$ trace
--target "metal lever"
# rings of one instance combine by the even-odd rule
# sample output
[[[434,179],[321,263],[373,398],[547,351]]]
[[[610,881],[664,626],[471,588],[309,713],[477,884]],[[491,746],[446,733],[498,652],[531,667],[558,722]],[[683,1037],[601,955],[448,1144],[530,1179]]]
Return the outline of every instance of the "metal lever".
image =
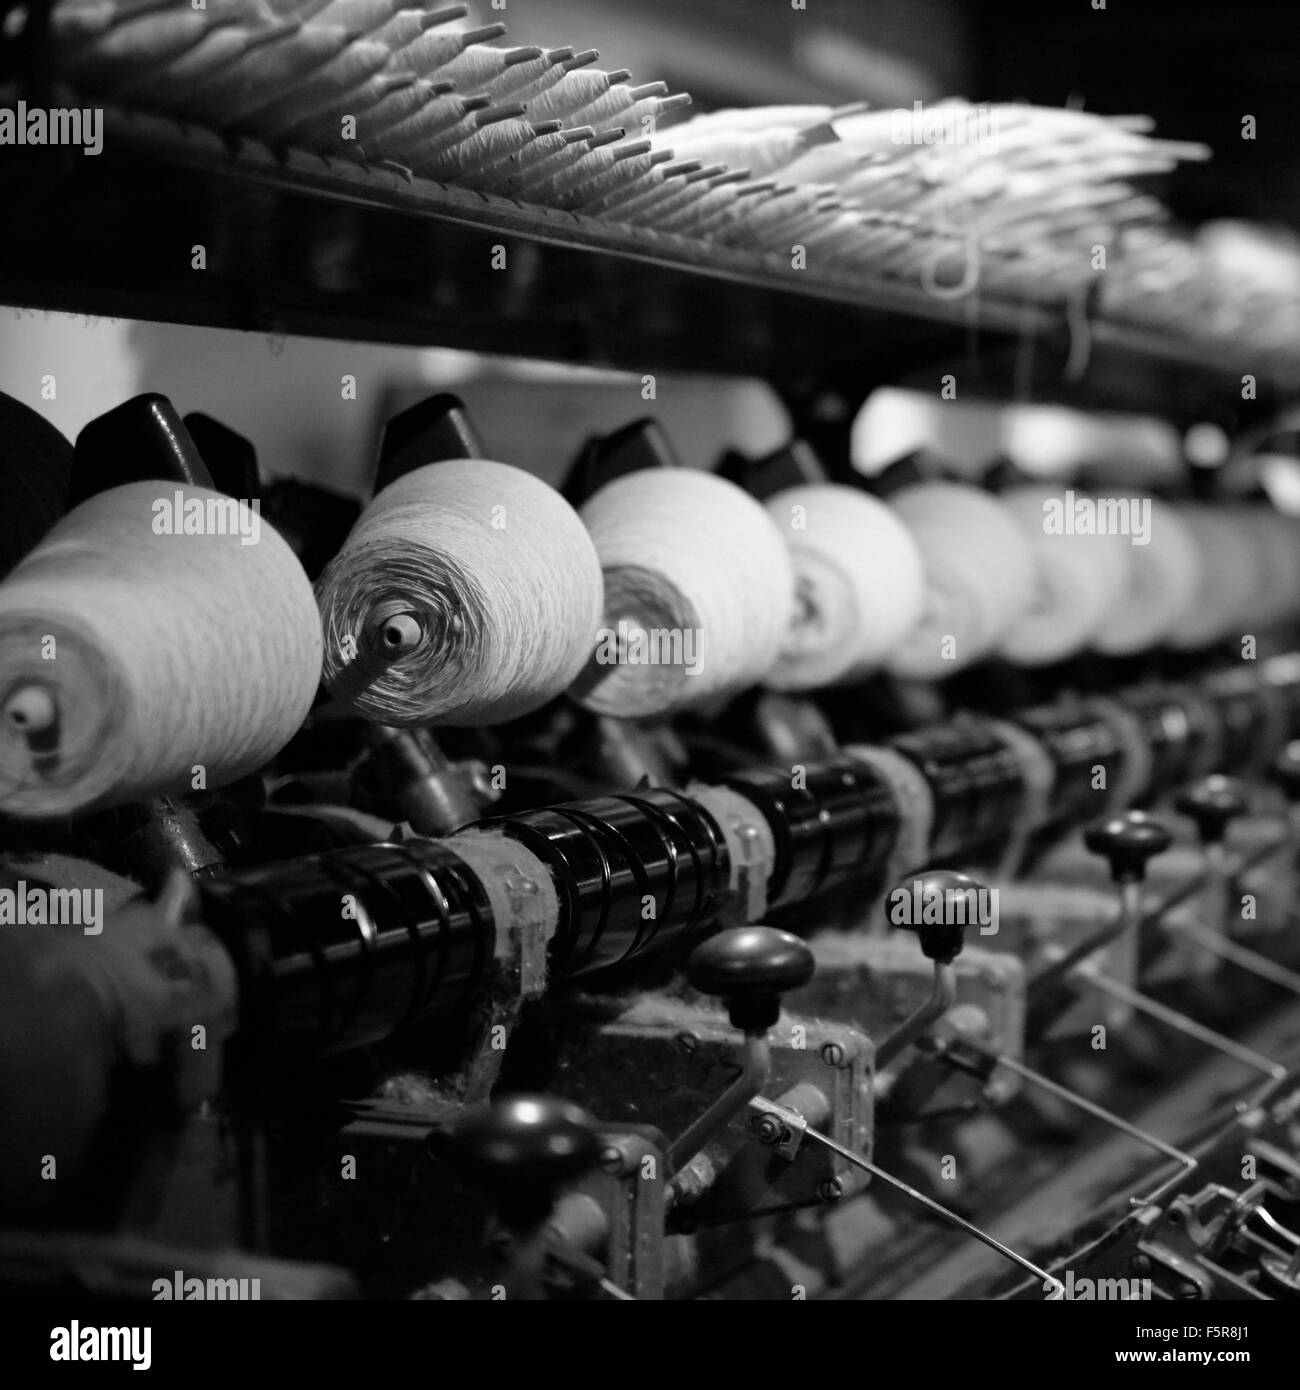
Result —
[[[744,1034],[741,1075],[666,1149],[667,1172],[676,1174],[763,1089],[770,1074],[770,1049],[767,1033],[780,1016],[780,995],[809,981],[815,968],[814,956],[804,942],[790,934],[761,925],[723,931],[696,948],[687,964],[687,979],[700,992],[722,997],[729,1010],[730,1022]]]
[[[876,1068],[881,1071],[903,1051],[917,1042],[955,1003],[957,989],[955,968],[950,964],[936,961],[934,965],[934,989],[929,999],[918,1008],[887,1038],[877,1048],[875,1062]]]
[[[1206,901],[1209,921],[1215,925],[1215,936],[1222,937],[1226,931],[1234,866],[1225,838],[1229,823],[1249,810],[1249,799],[1243,786],[1233,779],[1217,774],[1206,778],[1185,790],[1175,801],[1176,809],[1195,823],[1203,850],[1205,870],[1203,896]],[[1211,974],[1217,969],[1221,953],[1202,943],[1202,948],[1191,953],[1187,965],[1193,973],[1204,976]]]
[[[1119,895],[1119,928],[1109,952],[1110,961],[1115,972],[1125,983],[1136,986],[1139,978],[1142,916],[1141,885],[1145,878],[1149,860],[1165,852],[1172,844],[1172,835],[1163,824],[1142,812],[1131,812],[1108,818],[1089,827],[1084,834],[1085,847],[1106,859]],[[1107,1025],[1120,1028],[1131,1016],[1131,1008],[1121,1007],[1109,1010]]]
[[[791,1133],[797,1136],[796,1142],[805,1138],[820,1145],[840,1158],[888,1184],[945,1221],[1035,1276],[1050,1288],[1048,1300],[1058,1298],[1065,1291],[1062,1282],[997,1239],[864,1157],[817,1130],[807,1126],[801,1116],[761,1097],[756,1097],[748,1105],[756,1120],[766,1116],[773,1117]],[[784,1152],[793,1157],[793,1147],[786,1147]]]
[[[875,1067],[880,1071],[928,1032],[931,1026],[951,1008],[956,999],[957,983],[953,962],[962,949],[967,922],[978,919],[978,902],[985,887],[969,876],[951,870],[936,870],[896,886],[887,896],[887,902],[910,910],[901,923],[916,932],[923,953],[934,962],[934,983],[932,995],[877,1047]],[[925,920],[925,907],[935,906],[935,920]],[[918,915],[919,907],[921,920],[909,920]]]
[[[1070,947],[1039,972],[1030,983],[1031,1006],[1026,1035],[1038,1038],[1059,1012],[1060,1002],[1055,995],[1060,986],[1080,963],[1097,954],[1127,929],[1126,917],[1122,915],[1096,930]],[[1139,913],[1138,928],[1142,929],[1161,921],[1177,906],[1194,898],[1204,883],[1203,875],[1188,880],[1164,896],[1153,906]],[[1243,856],[1239,868],[1243,872],[1262,863],[1289,844],[1287,837],[1279,837]],[[1291,918],[1300,924],[1300,913],[1290,913]]]

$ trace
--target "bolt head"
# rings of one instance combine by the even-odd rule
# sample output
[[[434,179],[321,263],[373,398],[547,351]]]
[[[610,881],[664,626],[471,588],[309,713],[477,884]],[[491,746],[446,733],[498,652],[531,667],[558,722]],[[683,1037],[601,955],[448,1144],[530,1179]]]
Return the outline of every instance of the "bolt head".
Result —
[[[769,1114],[756,1115],[751,1123],[752,1132],[759,1142],[769,1146],[775,1146],[783,1142],[786,1134],[786,1128],[776,1115]]]

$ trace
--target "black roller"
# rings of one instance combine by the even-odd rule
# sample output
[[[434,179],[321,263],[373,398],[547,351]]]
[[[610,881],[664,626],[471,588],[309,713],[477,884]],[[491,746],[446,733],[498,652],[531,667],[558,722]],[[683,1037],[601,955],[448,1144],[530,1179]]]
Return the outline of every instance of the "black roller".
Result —
[[[1300,653],[1291,652],[1260,663],[1257,669],[1257,678],[1280,702],[1285,718],[1286,730],[1283,743],[1300,738]]]
[[[1221,735],[1221,750],[1215,771],[1238,774],[1267,768],[1286,740],[1278,736],[1273,717],[1273,697],[1255,670],[1243,663],[1240,669],[1228,668],[1210,673],[1197,684],[1218,719]]]
[[[1015,716],[1015,722],[1036,737],[1052,761],[1054,778],[1047,831],[1056,830],[1096,815],[1100,795],[1094,783],[1094,769],[1099,765],[1106,769],[1108,787],[1116,785],[1124,775],[1125,747],[1111,717],[1085,701],[1067,700],[1054,705],[1035,708]]]
[[[767,899],[770,909],[803,901],[852,877],[869,891],[880,885],[899,831],[899,810],[890,791],[869,766],[848,757],[807,765],[796,787],[790,769],[758,769],[728,776],[722,783],[756,805],[771,829],[775,845],[775,865],[768,882]]]
[[[1120,703],[1136,718],[1152,758],[1152,768],[1145,800],[1183,784],[1201,768],[1214,733],[1211,708],[1195,692],[1186,687],[1152,683],[1125,690],[1119,697]]]
[[[229,950],[240,978],[241,1032],[278,1051],[327,1053],[375,1042],[415,1019],[451,1010],[469,998],[492,954],[494,935],[492,916],[484,890],[465,864],[437,842],[413,841],[358,847],[238,872],[201,884],[205,918]]]
[[[241,978],[241,1031],[278,1050],[328,1052],[370,1043],[421,1017],[446,1014],[474,997],[494,948],[495,926],[486,893],[449,840],[358,847],[223,875],[200,883],[206,918],[226,943]],[[730,863],[723,833],[703,806],[673,790],[654,789],[534,810],[483,823],[527,848],[546,866],[556,886],[560,908],[549,960],[556,977],[571,977],[621,964],[702,938],[728,898]],[[727,777],[725,785],[754,804],[771,828],[776,852],[767,898],[774,908],[800,903],[850,881],[869,894],[879,891],[900,830],[900,811],[888,786],[868,764],[846,756],[810,765],[795,779],[788,768],[750,770]],[[1209,688],[1150,684],[1116,697],[1139,720],[1155,764],[1148,795],[1175,790],[1203,765],[1211,747],[1253,762],[1265,758],[1280,735],[1257,692],[1267,688],[1300,711],[1300,663],[1281,660],[1252,668],[1248,680],[1209,678]],[[929,783],[936,809],[930,852],[935,861],[967,859],[1003,842],[1023,811],[1026,790],[1019,758],[989,721],[966,716],[892,740],[892,747],[915,763]],[[1093,803],[1091,768],[1124,753],[1104,710],[1073,701],[1020,716],[1020,724],[1038,735],[1057,769],[1053,818],[1062,825],[1085,818]]]
[[[689,940],[721,908],[729,877],[729,861],[723,835],[707,811],[688,798],[666,789],[653,790],[557,806],[485,823],[528,847],[551,871],[560,895],[560,921],[552,946],[551,965],[558,974],[576,975],[618,964],[650,950]]]
[[[931,855],[936,861],[954,859],[1005,842],[1021,810],[1026,789],[1018,757],[986,720],[966,716],[941,725],[892,738],[889,745],[915,763],[927,780],[934,798],[934,820],[931,837]]]

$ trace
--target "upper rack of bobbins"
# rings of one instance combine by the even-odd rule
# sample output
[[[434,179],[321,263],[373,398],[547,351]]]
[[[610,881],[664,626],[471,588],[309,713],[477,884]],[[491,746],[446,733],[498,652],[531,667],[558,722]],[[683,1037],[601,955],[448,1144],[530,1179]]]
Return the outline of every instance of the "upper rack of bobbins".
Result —
[[[0,143],[8,209],[0,231],[0,301],[14,306],[488,351],[642,370],[654,367],[745,373],[769,378],[789,398],[846,383],[855,393],[884,382],[933,385],[948,370],[961,370],[965,392],[1144,410],[1189,423],[1222,404],[1239,424],[1294,394],[1300,378],[1300,255],[1244,224],[1176,229],[1159,197],[1159,177],[1212,151],[1156,133],[1147,117],[952,100],[911,111],[805,104],[700,113],[689,97],[595,49],[600,35],[557,35],[554,48],[515,44],[490,10],[401,0],[104,0],[4,0],[3,93],[20,126],[27,109],[102,112],[102,151],[48,150],[34,125]],[[1242,409],[1242,376],[1256,381]]]

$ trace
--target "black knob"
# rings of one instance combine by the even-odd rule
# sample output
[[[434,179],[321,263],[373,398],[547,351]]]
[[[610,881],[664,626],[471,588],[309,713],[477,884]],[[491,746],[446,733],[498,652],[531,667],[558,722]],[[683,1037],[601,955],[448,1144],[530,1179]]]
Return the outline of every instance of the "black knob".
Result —
[[[1196,823],[1202,843],[1207,845],[1221,841],[1231,820],[1246,813],[1249,808],[1248,797],[1242,785],[1234,779],[1216,774],[1206,778],[1183,791],[1176,800],[1176,809]]]
[[[1168,850],[1174,840],[1172,834],[1162,822],[1140,811],[1131,811],[1096,822],[1084,832],[1084,843],[1090,851],[1107,859],[1113,880],[1119,884],[1142,882],[1145,877],[1147,864],[1150,859]]]
[[[515,1095],[495,1101],[460,1120],[451,1134],[450,1153],[459,1170],[479,1182],[493,1195],[503,1219],[517,1223],[541,1220],[549,1214],[560,1189],[594,1167],[601,1147],[594,1122],[581,1108],[565,1100],[549,1096]]]
[[[816,966],[812,952],[803,941],[789,933],[764,926],[753,926],[722,931],[693,950],[685,969],[690,984],[701,992],[721,997],[728,1008],[732,1025],[745,1032],[765,1031],[776,1023],[780,1012],[780,994],[809,982]]]
[[[991,925],[987,888],[971,876],[953,870],[933,870],[902,881],[886,896],[887,912],[891,924],[913,930],[918,936],[922,951],[928,958],[945,964],[951,962],[962,950],[966,927],[971,924]]]
[[[1277,758],[1270,769],[1270,778],[1282,791],[1289,801],[1300,802],[1300,740],[1289,744]]]

